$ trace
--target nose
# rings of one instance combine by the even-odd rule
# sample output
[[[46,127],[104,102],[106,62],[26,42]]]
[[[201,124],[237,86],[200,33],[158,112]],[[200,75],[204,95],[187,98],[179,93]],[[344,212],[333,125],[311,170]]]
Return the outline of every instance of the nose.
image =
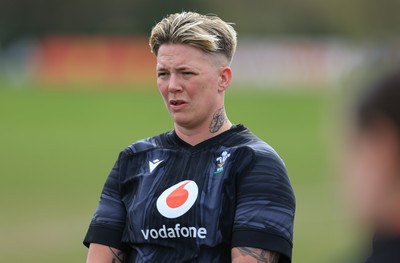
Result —
[[[180,92],[182,91],[182,87],[178,76],[177,75],[172,73],[170,76],[168,84],[168,91],[171,93],[175,93]]]

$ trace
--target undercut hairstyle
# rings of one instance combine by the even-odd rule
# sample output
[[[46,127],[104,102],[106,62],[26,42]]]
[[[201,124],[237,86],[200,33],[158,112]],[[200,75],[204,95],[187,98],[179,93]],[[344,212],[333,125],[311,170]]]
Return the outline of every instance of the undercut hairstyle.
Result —
[[[149,43],[152,52],[157,56],[160,46],[164,44],[187,44],[196,47],[209,54],[223,54],[227,59],[229,63],[231,62],[235,52],[237,43],[237,35],[231,23],[226,22],[214,15],[202,15],[195,12],[183,12],[168,15],[153,27],[150,38]]]
[[[357,126],[361,129],[368,129],[372,127],[379,118],[385,118],[392,122],[400,134],[400,72],[387,76],[376,83],[372,86],[364,93],[359,102],[356,109],[356,118]]]

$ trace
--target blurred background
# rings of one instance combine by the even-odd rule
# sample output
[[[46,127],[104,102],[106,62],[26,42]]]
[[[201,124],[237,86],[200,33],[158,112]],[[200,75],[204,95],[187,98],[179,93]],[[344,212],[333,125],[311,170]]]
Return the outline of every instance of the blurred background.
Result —
[[[154,69],[155,59],[148,48],[147,40],[153,25],[167,14],[184,10],[216,14],[226,21],[234,22],[239,35],[238,49],[233,63],[234,77],[232,86],[227,95],[227,111],[232,122],[244,124],[274,147],[285,161],[297,196],[293,263],[352,262],[366,241],[342,204],[338,183],[337,145],[341,142],[338,113],[352,88],[400,64],[400,2],[392,0],[319,1],[315,0],[291,1],[230,1],[194,0],[190,1],[98,0],[0,0],[0,208],[0,253],[2,262],[84,262],[87,251],[82,242],[105,180],[120,151],[134,141],[161,133],[172,128],[172,123],[157,92]]]

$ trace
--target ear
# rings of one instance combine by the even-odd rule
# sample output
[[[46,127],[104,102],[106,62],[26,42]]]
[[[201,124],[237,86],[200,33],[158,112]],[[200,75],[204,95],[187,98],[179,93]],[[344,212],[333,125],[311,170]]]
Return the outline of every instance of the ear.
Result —
[[[219,74],[218,87],[218,91],[221,92],[225,92],[229,86],[232,78],[232,71],[230,67],[229,66],[225,66],[221,68],[220,69]]]

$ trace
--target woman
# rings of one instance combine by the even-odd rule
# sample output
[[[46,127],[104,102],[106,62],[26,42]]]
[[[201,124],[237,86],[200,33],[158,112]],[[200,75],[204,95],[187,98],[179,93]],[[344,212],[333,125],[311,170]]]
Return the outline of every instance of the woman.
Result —
[[[372,253],[365,263],[400,263],[400,72],[382,80],[363,93],[354,112],[354,125],[350,143],[351,147],[350,153],[347,157],[347,184],[355,210],[361,222],[376,234],[374,240]]]
[[[153,28],[150,40],[151,51],[157,56],[157,85],[174,123],[174,130],[133,144],[122,151],[104,186],[99,205],[91,223],[84,242],[89,248],[87,263],[116,262],[219,262],[291,262],[295,199],[283,162],[270,146],[256,137],[242,125],[233,125],[226,116],[224,105],[224,96],[233,75],[229,66],[236,48],[236,33],[232,26],[215,16],[206,16],[191,12],[184,12],[166,17]]]

